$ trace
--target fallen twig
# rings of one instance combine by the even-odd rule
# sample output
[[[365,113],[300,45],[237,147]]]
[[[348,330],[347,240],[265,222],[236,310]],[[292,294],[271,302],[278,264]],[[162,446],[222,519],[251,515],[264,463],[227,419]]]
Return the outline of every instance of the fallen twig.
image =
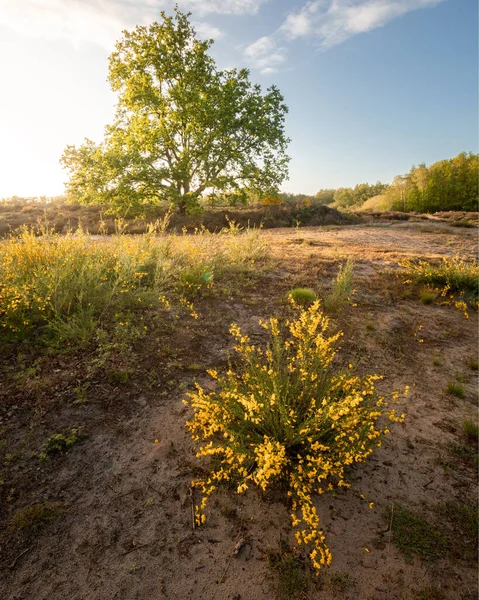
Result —
[[[23,551],[18,555],[17,555],[13,561],[10,565],[10,569],[12,570],[15,568],[16,564],[19,559],[33,548],[33,546],[32,546]]]
[[[218,582],[218,587],[216,587],[215,591],[212,597],[211,596],[211,600],[214,600],[218,588],[223,582],[234,555],[238,553],[236,551],[241,535],[241,530],[240,530],[236,539],[235,544],[233,551],[230,556],[226,566],[219,581]]]

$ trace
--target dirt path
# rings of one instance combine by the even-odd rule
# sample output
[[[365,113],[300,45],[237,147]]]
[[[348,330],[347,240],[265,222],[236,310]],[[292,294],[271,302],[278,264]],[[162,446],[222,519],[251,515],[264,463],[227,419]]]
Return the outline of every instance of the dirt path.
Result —
[[[231,345],[227,327],[234,320],[261,343],[264,338],[257,320],[282,311],[284,292],[297,285],[326,291],[337,271],[337,262],[349,256],[355,259],[356,306],[346,308],[336,323],[345,333],[340,359],[345,365],[352,361],[360,373],[376,372],[386,376],[381,384],[385,391],[411,385],[411,394],[405,403],[406,423],[393,426],[393,432],[368,464],[356,467],[350,476],[354,489],[318,498],[317,506],[333,557],[333,565],[313,581],[305,598],[324,600],[343,598],[386,600],[413,600],[421,590],[435,584],[449,600],[476,598],[476,563],[448,555],[438,560],[406,559],[391,541],[388,511],[396,503],[433,520],[437,504],[454,501],[474,503],[478,489],[474,469],[452,454],[450,448],[462,442],[461,426],[465,419],[477,419],[477,374],[467,364],[476,355],[477,332],[475,315],[468,321],[452,307],[421,304],[417,297],[407,297],[400,282],[386,271],[404,257],[434,258],[457,253],[470,257],[475,253],[476,231],[446,228],[423,230],[405,223],[381,227],[309,228],[264,231],[272,257],[271,267],[256,284],[231,297],[211,298],[198,304],[199,320],[189,322],[140,351],[142,375],[123,387],[95,387],[80,404],[62,388],[60,372],[49,392],[59,400],[40,410],[40,395],[47,393],[40,387],[36,412],[10,401],[0,420],[9,443],[28,448],[29,427],[35,440],[63,425],[84,425],[87,436],[68,453],[45,464],[18,466],[27,473],[23,489],[12,492],[18,507],[45,501],[57,508],[56,517],[37,530],[2,538],[1,600],[148,600],[165,598],[183,600],[270,600],[278,598],[277,575],[268,565],[268,552],[279,549],[281,540],[291,541],[288,510],[274,493],[261,498],[253,492],[239,497],[226,488],[212,498],[206,526],[192,528],[190,482],[199,468],[184,424],[190,413],[181,401],[196,379],[204,386],[211,385],[205,369],[225,366]],[[460,375],[466,395],[460,399],[445,393],[447,383]],[[245,541],[240,552],[232,556],[239,539]]]

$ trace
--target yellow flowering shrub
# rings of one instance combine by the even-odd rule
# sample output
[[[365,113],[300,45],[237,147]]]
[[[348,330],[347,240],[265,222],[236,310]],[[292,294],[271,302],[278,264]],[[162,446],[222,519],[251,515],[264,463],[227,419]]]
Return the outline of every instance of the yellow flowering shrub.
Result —
[[[226,233],[216,234],[200,231],[192,235],[158,235],[158,230],[153,225],[146,235],[125,235],[119,222],[117,235],[102,239],[94,238],[81,230],[63,235],[41,232],[38,236],[33,230],[24,228],[0,244],[0,338],[15,340],[40,336],[51,341],[75,343],[88,341],[100,326],[121,320],[120,326],[126,326],[122,313],[134,313],[155,307],[170,309],[170,300],[177,300],[194,318],[198,317],[191,300],[211,289],[217,280],[251,268],[255,261],[265,257],[266,250],[258,231],[248,229],[233,236]],[[238,252],[238,245],[242,245],[242,252]]]
[[[295,306],[296,318],[285,322],[286,337],[282,335],[277,318],[261,324],[269,331],[271,341],[266,350],[256,347],[237,325],[232,325],[230,330],[236,341],[235,351],[242,357],[242,366],[238,372],[231,369],[222,377],[215,370],[208,373],[218,381],[220,391],[207,393],[198,385],[185,402],[193,407],[195,413],[187,425],[199,448],[196,457],[215,457],[208,477],[193,481],[193,486],[201,489],[203,496],[201,504],[196,507],[196,520],[199,525],[206,520],[204,512],[208,497],[223,480],[235,484],[237,493],[244,493],[252,483],[264,491],[274,480],[286,483],[291,501],[291,518],[298,544],[307,544],[310,548],[310,557],[316,570],[330,563],[331,555],[319,525],[319,518],[313,500],[314,494],[321,494],[338,486],[348,487],[345,470],[351,464],[363,462],[381,442],[381,434],[390,432],[380,418],[386,413],[392,421],[402,421],[405,416],[385,409],[386,400],[376,392],[375,383],[381,377],[374,375],[359,377],[349,372],[339,372],[331,366],[341,333],[327,336],[328,319],[321,311],[320,304],[317,300],[308,309]]]

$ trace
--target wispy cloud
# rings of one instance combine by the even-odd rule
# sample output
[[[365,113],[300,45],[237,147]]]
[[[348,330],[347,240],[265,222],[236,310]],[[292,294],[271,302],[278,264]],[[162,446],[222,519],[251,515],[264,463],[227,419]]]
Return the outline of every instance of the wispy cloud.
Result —
[[[263,36],[245,48],[244,55],[250,64],[264,74],[276,72],[278,67],[285,61],[285,52],[284,48],[278,46],[277,43],[273,37]]]
[[[324,49],[336,45],[357,34],[367,32],[384,25],[390,21],[411,11],[436,5],[445,0],[311,0],[298,11],[289,15],[279,30],[289,39],[293,39],[310,36],[315,38]]]
[[[161,10],[171,11],[174,4],[172,0],[0,0],[0,26],[7,26],[24,35],[46,39],[66,39],[76,46],[84,42],[98,44],[108,50],[112,49],[122,30],[130,29],[139,24],[145,24],[158,19]],[[193,19],[197,14],[201,19],[207,14],[255,14],[261,4],[269,0],[183,0],[182,6],[193,11]],[[195,20],[194,25],[200,37],[219,37],[223,34],[219,29],[206,22]]]
[[[278,65],[285,62],[286,58],[285,42],[303,38],[309,39],[322,49],[330,48],[343,42],[349,38],[360,33],[365,33],[382,26],[392,20],[409,12],[423,8],[434,6],[445,0],[310,0],[298,10],[289,14],[281,26],[269,36],[265,36],[245,48],[244,53],[245,58],[250,60],[250,65],[264,73],[275,71]]]

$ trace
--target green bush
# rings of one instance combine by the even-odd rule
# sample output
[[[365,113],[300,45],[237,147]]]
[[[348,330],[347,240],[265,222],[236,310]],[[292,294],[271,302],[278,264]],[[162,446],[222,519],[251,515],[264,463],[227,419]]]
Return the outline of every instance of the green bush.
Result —
[[[297,305],[301,306],[306,307],[310,305],[317,300],[317,296],[315,292],[310,289],[300,288],[296,288],[288,292],[287,296],[293,300]]]

